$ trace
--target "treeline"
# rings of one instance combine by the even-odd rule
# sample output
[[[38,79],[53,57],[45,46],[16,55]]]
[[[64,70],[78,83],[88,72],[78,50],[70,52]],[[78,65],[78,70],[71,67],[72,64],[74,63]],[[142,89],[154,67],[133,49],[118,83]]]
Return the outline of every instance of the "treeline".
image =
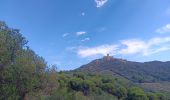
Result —
[[[119,100],[167,100],[166,95],[162,93],[158,93],[144,92],[144,90],[138,87],[134,86],[130,83],[120,78],[117,78],[106,76],[82,72],[57,72],[55,66],[48,66],[46,62],[43,58],[39,56],[32,50],[31,50],[27,44],[28,42],[21,34],[19,30],[8,27],[4,22],[0,22],[0,100]]]
[[[103,75],[94,74],[90,73],[80,72],[76,72],[72,71],[74,72],[62,72],[58,73],[59,88],[50,96],[47,98],[45,99],[50,100],[168,100],[168,99],[165,94],[162,93],[146,92],[142,89],[136,86],[130,82],[126,80],[120,78],[107,76]]]

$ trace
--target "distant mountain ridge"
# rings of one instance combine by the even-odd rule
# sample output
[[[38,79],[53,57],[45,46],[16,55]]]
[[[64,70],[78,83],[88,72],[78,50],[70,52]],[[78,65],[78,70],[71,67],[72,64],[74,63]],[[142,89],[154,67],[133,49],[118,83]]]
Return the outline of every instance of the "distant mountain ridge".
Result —
[[[170,81],[170,61],[164,62],[158,61],[142,62],[144,63],[139,62],[127,61],[127,60],[115,58],[111,56],[107,55],[100,59],[93,60],[93,61],[85,65],[83,65],[79,68],[75,70],[92,72],[97,73],[102,73],[107,74],[118,75],[134,82],[141,82],[139,83],[148,82],[153,82],[166,81]]]

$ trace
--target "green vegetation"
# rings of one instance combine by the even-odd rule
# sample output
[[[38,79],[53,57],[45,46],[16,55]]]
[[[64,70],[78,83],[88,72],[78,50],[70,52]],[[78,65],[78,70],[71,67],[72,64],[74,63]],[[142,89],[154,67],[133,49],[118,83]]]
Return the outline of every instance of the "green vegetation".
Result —
[[[56,66],[48,66],[43,58],[39,56],[32,50],[27,46],[27,40],[20,34],[19,30],[13,29],[8,27],[4,22],[0,22],[0,100],[167,100],[167,95],[163,94],[164,93],[147,92],[128,81],[120,77],[109,76],[97,74],[82,72],[78,71],[60,72],[56,72]]]
[[[131,83],[124,81],[126,80],[120,79],[115,78],[117,77],[113,77],[97,74],[87,73],[78,71],[76,71],[71,72],[62,72],[58,73],[58,77],[59,85],[58,91],[55,92],[50,96],[47,98],[51,100],[81,100],[75,98],[83,98],[83,100],[167,100],[166,95],[162,93],[145,92],[143,89],[136,86]],[[62,95],[64,95],[64,99],[62,97],[58,96],[59,94]],[[129,83],[125,85],[124,84],[124,83]]]
[[[93,61],[89,63],[84,65],[77,69],[78,70],[90,72],[102,73],[107,74],[113,75],[113,74],[118,76],[123,77],[136,83],[152,83],[166,81],[166,82],[170,82],[170,61],[165,62],[157,61],[152,61],[143,63],[139,62],[129,61],[117,58],[115,58],[111,56],[109,56],[109,60],[107,57],[100,58],[102,59],[93,60]]]
[[[51,74],[52,74],[51,69],[50,70],[46,69],[48,68],[43,58],[34,53],[27,45],[27,40],[20,34],[19,30],[13,29],[8,27],[4,22],[0,22],[0,100],[23,100],[26,96],[26,94],[36,92],[49,85],[54,84],[56,84],[52,86],[52,89],[53,87],[58,84],[54,82],[49,79],[53,78]]]

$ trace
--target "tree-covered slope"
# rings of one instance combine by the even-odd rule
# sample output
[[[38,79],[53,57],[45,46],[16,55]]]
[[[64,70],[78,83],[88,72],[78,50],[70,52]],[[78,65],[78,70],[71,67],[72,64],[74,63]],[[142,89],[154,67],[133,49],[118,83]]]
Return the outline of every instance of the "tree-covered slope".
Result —
[[[134,62],[121,59],[113,58],[109,56],[110,57],[106,57],[99,59],[95,60],[85,65],[84,65],[77,69],[76,70],[86,71],[90,72],[94,72],[103,73],[108,72],[112,75],[118,75],[125,78],[130,80],[134,82],[141,82],[139,83],[147,82],[153,82],[166,81],[170,81],[170,62],[166,62],[156,61],[140,63],[141,62]]]
[[[106,75],[96,74],[89,73],[85,72],[75,71],[63,72],[58,73],[59,88],[50,96],[46,98],[50,100],[167,100],[166,94],[162,93],[154,92],[147,92],[143,90],[143,89],[132,83],[124,79]],[[63,95],[64,97],[60,96]]]

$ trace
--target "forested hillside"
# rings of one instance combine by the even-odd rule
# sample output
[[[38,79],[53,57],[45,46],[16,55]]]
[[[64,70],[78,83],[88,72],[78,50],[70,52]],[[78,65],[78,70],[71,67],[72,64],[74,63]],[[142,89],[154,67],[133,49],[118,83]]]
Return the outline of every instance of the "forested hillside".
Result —
[[[45,60],[34,52],[35,51],[31,50],[27,44],[28,42],[22,35],[19,30],[8,27],[4,22],[0,22],[0,100],[168,100],[168,94],[163,92],[157,92],[147,91],[139,87],[132,82],[125,78],[117,76],[111,76],[99,74],[95,74],[90,72],[77,71],[57,72],[56,66],[48,66]]]
[[[119,77],[110,76],[106,75],[97,74],[87,73],[78,71],[74,71],[72,72],[60,72],[58,75],[59,87],[57,91],[52,94],[49,98],[51,100],[168,100],[168,95],[165,93],[157,92],[145,91],[141,88],[127,80]],[[61,96],[65,95],[64,96],[64,97]]]
[[[109,73],[112,75],[117,75],[125,78],[134,82],[144,83],[145,82],[150,82],[148,83],[155,82],[170,81],[170,63],[169,61],[165,62],[158,61],[144,62],[145,63],[139,62],[129,61],[122,59],[114,58],[111,56],[106,56],[100,59],[95,60],[89,63],[84,65],[77,69],[78,70],[86,71],[90,72],[105,73]]]

